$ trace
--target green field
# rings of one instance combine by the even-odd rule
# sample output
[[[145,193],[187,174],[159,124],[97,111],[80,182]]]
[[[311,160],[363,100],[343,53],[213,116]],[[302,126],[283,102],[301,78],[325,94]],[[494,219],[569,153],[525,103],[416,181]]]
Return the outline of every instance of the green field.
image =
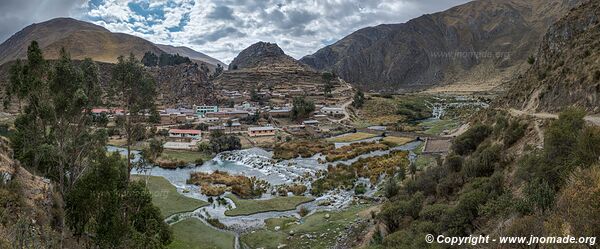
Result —
[[[205,224],[201,221],[195,218],[188,218],[177,223],[172,226],[175,240],[166,247],[170,249],[227,249],[234,248],[235,238],[233,234],[220,231],[213,228]]]
[[[247,200],[241,199],[234,195],[230,194],[226,196],[231,199],[235,204],[236,208],[226,211],[225,214],[229,216],[233,216],[246,215],[264,212],[273,211],[282,211],[293,210],[299,205],[313,200],[315,198],[303,196],[277,197],[267,200]]]
[[[208,205],[208,203],[204,201],[184,196],[176,191],[176,187],[172,185],[169,181],[162,177],[154,176],[149,176],[147,186],[152,194],[152,201],[161,211],[165,218],[177,213],[192,211],[203,206]],[[134,175],[132,179],[144,181],[146,176]]]
[[[319,212],[306,217],[301,224],[294,223],[295,218],[280,218],[270,219],[266,221],[266,228],[252,233],[247,233],[241,236],[241,242],[247,245],[251,248],[276,248],[281,244],[286,244],[288,248],[331,248],[335,243],[340,234],[344,232],[347,225],[351,223],[357,217],[357,213],[367,208],[367,206],[354,206],[343,211],[337,212]],[[294,230],[294,235],[288,240],[289,232]],[[301,237],[304,234],[310,234],[313,238]],[[280,230],[275,232],[275,226],[279,226]],[[326,214],[330,215],[329,219],[325,218]]]
[[[425,129],[424,133],[432,135],[439,135],[445,130],[451,130],[459,127],[461,125],[458,121],[450,119],[442,119],[438,120],[433,120],[425,122],[420,123],[419,126],[424,128]]]

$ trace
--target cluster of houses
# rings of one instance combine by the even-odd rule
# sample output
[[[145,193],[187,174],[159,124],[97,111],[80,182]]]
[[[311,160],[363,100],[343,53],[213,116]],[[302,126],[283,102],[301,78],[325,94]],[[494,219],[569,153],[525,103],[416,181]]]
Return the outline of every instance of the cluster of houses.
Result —
[[[215,105],[195,105],[191,108],[168,108],[159,111],[160,119],[160,125],[163,127],[175,126],[179,124],[198,124],[203,123],[209,125],[206,132],[210,133],[218,130],[230,134],[246,134],[251,137],[275,136],[278,129],[270,125],[262,126],[243,126],[239,121],[257,114],[268,119],[275,118],[289,118],[291,114],[291,107],[287,106],[275,108],[267,107],[258,107],[248,102],[244,102],[231,108],[220,107]],[[169,129],[168,134],[169,140],[163,147],[170,149],[191,149],[195,148],[197,143],[202,140],[203,131],[194,129]],[[343,108],[324,106],[315,114],[311,120],[304,120],[302,124],[285,127],[284,130],[289,131],[294,131],[303,130],[306,126],[317,127],[328,116],[342,115],[344,111]],[[108,117],[110,122],[118,116],[127,116],[126,111],[122,109],[94,108],[91,113],[98,116],[102,115]]]

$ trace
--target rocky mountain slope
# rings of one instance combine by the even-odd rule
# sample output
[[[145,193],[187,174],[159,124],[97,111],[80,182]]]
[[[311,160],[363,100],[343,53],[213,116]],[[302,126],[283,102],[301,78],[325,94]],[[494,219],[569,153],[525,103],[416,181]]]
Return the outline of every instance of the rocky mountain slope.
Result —
[[[511,78],[515,72],[522,70],[528,56],[534,52],[538,42],[551,24],[566,14],[568,10],[585,0],[477,0],[442,12],[425,15],[402,24],[389,24],[361,29],[347,36],[334,44],[321,49],[312,55],[305,56],[301,61],[319,70],[332,70],[346,80],[367,89],[394,91],[444,84],[488,81],[496,85]]]
[[[156,46],[166,53],[173,54],[179,54],[183,56],[188,57],[192,60],[196,62],[204,62],[209,64],[209,66],[215,66],[219,64],[226,69],[228,65],[219,60],[211,57],[205,54],[184,46],[175,46],[160,44],[156,44]]]
[[[501,100],[516,108],[534,112],[557,112],[566,107],[575,106],[585,108],[588,112],[600,113],[600,39],[600,2],[592,1],[573,10],[565,17],[549,28],[548,32],[541,43],[532,66],[525,74],[509,83],[510,87],[507,96]]]
[[[283,50],[275,43],[258,42],[243,50],[239,54],[229,65],[229,69],[219,76],[215,81],[215,85],[221,88],[233,90],[238,90],[242,89],[247,90],[259,88],[267,88],[286,85],[295,86],[307,84],[322,84],[321,74],[291,57],[285,54]]]
[[[229,65],[229,70],[250,69],[257,69],[272,68],[275,66],[283,67],[281,66],[289,67],[292,69],[304,69],[304,65],[303,65],[293,58],[285,54],[283,50],[275,43],[261,42],[257,42],[240,52]]]
[[[185,106],[189,106],[202,103],[211,104],[217,102],[214,93],[214,84],[208,80],[209,70],[207,66],[195,64],[182,64],[174,66],[170,66],[146,68],[147,72],[153,77],[157,85],[157,100],[159,105],[164,107]],[[99,73],[99,79],[102,89],[106,92],[111,79],[111,75],[114,65],[110,63],[97,62]],[[5,93],[4,94],[5,87],[9,82],[9,71],[12,64],[11,62],[0,65],[0,101],[4,101]],[[6,111],[14,111],[17,106],[12,104]],[[73,61],[77,64],[81,61]],[[5,109],[1,106],[0,109]]]
[[[216,65],[217,60],[200,53],[187,48],[158,45],[144,39],[131,35],[120,33],[114,33],[100,26],[90,23],[69,18],[56,18],[48,21],[31,25],[18,32],[0,45],[0,64],[20,58],[25,58],[28,47],[32,40],[37,40],[44,53],[45,58],[50,59],[54,59],[58,58],[60,49],[64,47],[70,52],[73,59],[82,59],[89,57],[96,61],[112,63],[116,62],[118,56],[132,53],[137,57],[141,59],[144,53],[148,51],[158,54],[174,51],[193,59]]]

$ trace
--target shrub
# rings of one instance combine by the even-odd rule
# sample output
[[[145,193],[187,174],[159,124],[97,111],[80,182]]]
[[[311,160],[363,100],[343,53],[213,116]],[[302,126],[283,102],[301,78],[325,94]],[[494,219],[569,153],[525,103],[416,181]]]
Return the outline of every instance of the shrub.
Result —
[[[460,156],[455,154],[452,154],[447,157],[444,163],[447,169],[451,172],[460,172],[462,168],[463,160],[464,159]]]
[[[477,149],[476,153],[472,154],[470,158],[466,161],[463,170],[466,176],[473,177],[483,177],[490,176],[494,173],[495,169],[501,165],[501,154],[502,148],[497,145],[488,146],[490,145],[482,145]]]
[[[512,121],[508,127],[505,131],[503,135],[503,141],[505,146],[508,147],[512,145],[524,136],[525,132],[526,125],[522,124],[518,121]]]
[[[554,190],[545,180],[541,179],[536,179],[533,181],[529,182],[526,186],[524,190],[525,197],[527,202],[531,203],[531,206],[543,212],[551,208],[554,202],[555,194]]]
[[[356,184],[354,191],[355,195],[362,195],[366,193],[366,185],[362,183],[361,183],[357,185]]]
[[[490,134],[492,130],[489,126],[480,124],[475,126],[467,131],[463,134],[457,137],[452,146],[452,148],[457,154],[462,155],[466,155],[476,150],[477,146],[487,138]]]

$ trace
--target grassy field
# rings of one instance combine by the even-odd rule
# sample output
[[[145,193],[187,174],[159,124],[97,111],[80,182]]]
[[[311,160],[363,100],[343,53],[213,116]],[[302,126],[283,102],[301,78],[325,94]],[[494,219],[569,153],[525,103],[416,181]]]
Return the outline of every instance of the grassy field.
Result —
[[[229,249],[234,248],[234,235],[226,232],[219,231],[205,224],[201,221],[195,218],[189,218],[172,225],[175,240],[166,248],[173,249]]]
[[[398,146],[398,145],[402,145],[410,142],[414,140],[414,139],[406,137],[386,136],[388,137],[384,137],[383,140],[385,142],[391,143]]]
[[[346,226],[354,220],[361,211],[369,207],[363,205],[361,206],[355,206],[339,212],[319,212],[306,217],[301,224],[295,223],[295,218],[280,218],[270,219],[266,221],[266,228],[252,233],[247,233],[241,236],[241,242],[252,248],[276,248],[281,244],[286,244],[288,248],[331,248],[335,243],[340,234],[345,231]],[[288,240],[289,231],[294,231],[294,235]],[[300,237],[304,234],[310,234],[312,238]],[[279,226],[281,230],[275,231],[275,226]],[[330,215],[329,219],[325,218],[326,214]]]
[[[310,197],[300,196],[280,197],[276,197],[268,200],[247,200],[241,199],[234,195],[230,194],[231,195],[226,196],[231,199],[235,204],[236,208],[226,211],[225,214],[229,216],[233,216],[246,215],[264,212],[273,211],[285,211],[295,209],[299,205],[313,200],[314,198]]]
[[[358,132],[356,133],[351,133],[344,135],[332,138],[327,139],[327,141],[332,142],[350,142],[371,138],[375,137],[378,135],[367,133],[362,132]]]
[[[444,130],[451,130],[459,127],[460,126],[460,122],[450,119],[443,119],[439,120],[434,120],[420,123],[419,126],[423,127],[425,129],[424,133],[432,135],[437,135],[441,134]]]
[[[162,177],[154,176],[149,176],[148,181],[148,188],[152,194],[153,202],[161,211],[165,218],[174,214],[188,211],[192,211],[208,204],[207,202],[187,197],[177,192],[176,187],[172,185],[169,181]],[[145,176],[134,175],[132,179],[143,181],[145,180]]]
[[[213,158],[211,157],[213,156],[207,154],[196,151],[180,150],[175,150],[165,149],[161,157],[179,161],[183,161],[187,163],[196,162],[197,159],[202,159],[203,161],[207,161]]]

